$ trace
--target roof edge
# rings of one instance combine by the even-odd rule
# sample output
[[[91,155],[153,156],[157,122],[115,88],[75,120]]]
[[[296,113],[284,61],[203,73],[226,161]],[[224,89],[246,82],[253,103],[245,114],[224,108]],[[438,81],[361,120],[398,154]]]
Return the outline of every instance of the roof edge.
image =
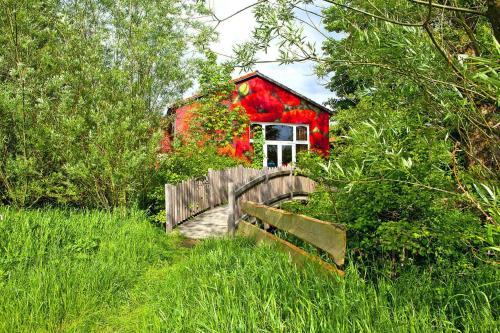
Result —
[[[253,72],[249,73],[237,78],[231,80],[230,82],[237,84],[242,83],[251,79],[255,77],[258,77],[267,81],[295,95],[304,100],[308,103],[323,111],[328,113],[333,116],[334,112],[328,108],[320,104],[290,88],[263,74],[258,71]],[[200,94],[196,94],[192,96],[179,101],[179,104],[186,103],[195,100],[203,96]]]
[[[328,108],[320,104],[290,88],[263,74],[258,71],[252,72],[237,78],[230,81],[236,83],[241,83],[249,80],[255,77],[259,77],[270,82],[291,93],[306,101],[316,107],[332,115],[334,112]]]

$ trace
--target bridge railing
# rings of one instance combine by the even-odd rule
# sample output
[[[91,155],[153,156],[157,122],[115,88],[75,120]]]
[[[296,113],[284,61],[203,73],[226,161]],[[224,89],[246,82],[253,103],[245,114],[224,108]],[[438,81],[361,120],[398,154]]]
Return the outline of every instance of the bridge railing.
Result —
[[[210,170],[206,176],[199,179],[190,179],[177,184],[165,184],[166,230],[170,231],[177,225],[193,216],[206,210],[228,202],[228,184],[231,183],[238,187],[242,186],[259,177],[267,175],[272,175],[282,172],[288,174],[292,171],[292,166],[283,167],[258,169],[248,168],[241,166],[220,170]]]
[[[344,272],[337,268],[342,267],[345,261],[346,245],[346,228],[342,225],[323,221],[303,215],[292,213],[253,202],[245,201],[242,205],[243,211],[250,216],[258,219],[263,223],[267,224],[294,236],[324,252],[332,259],[335,265],[325,262],[319,257],[309,253],[289,242],[260,228],[257,224],[252,224],[242,220],[239,221],[237,233],[241,235],[254,238],[259,242],[264,242],[273,245],[289,254],[291,260],[297,264],[302,265],[308,261],[316,262],[328,271],[344,276]]]
[[[248,201],[265,204],[271,204],[276,201],[282,200],[288,197],[292,199],[294,195],[306,195],[313,192],[316,186],[316,182],[307,177],[298,174],[294,174],[294,169],[288,169],[286,170],[277,170],[272,172],[268,172],[253,179],[242,185],[231,182],[228,183],[228,204],[229,208],[228,221],[228,234],[235,234],[236,222],[243,216],[242,205],[243,202]]]

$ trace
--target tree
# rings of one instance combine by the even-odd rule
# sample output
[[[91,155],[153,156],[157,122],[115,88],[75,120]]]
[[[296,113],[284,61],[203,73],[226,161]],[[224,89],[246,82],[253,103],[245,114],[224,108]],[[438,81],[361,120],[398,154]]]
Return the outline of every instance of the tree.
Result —
[[[457,168],[471,173],[477,182],[498,182],[500,151],[498,125],[498,112],[500,83],[498,79],[500,47],[494,35],[491,16],[487,13],[491,1],[468,1],[456,2],[454,6],[422,1],[303,1],[290,1],[259,1],[253,6],[258,25],[250,41],[236,48],[236,61],[245,68],[257,62],[256,53],[274,43],[281,45],[279,62],[310,61],[316,62],[318,76],[332,75],[330,86],[336,88],[346,83],[351,83],[350,99],[358,100],[364,96],[398,96],[399,102],[395,105],[414,105],[425,109],[431,124],[439,129],[446,128],[446,137],[454,140],[459,148],[456,152],[459,156]],[[325,37],[321,52],[304,34],[304,24],[321,32]],[[315,22],[304,19],[304,14],[320,19],[324,29],[329,32],[342,32],[345,37],[340,39],[331,38]],[[468,192],[467,186],[457,186],[461,192]],[[456,180],[460,184],[460,174]],[[330,6],[322,7],[326,3]]]
[[[309,165],[304,166],[316,179],[336,190],[330,192],[332,213],[336,220],[347,224],[352,236],[364,250],[389,251],[394,259],[419,259],[422,249],[429,244],[451,245],[451,239],[458,240],[453,249],[435,250],[435,258],[464,252],[482,254],[482,260],[491,261],[486,254],[497,246],[499,234],[500,205],[498,201],[500,146],[498,109],[500,88],[498,59],[500,55],[495,12],[499,2],[489,1],[465,1],[441,2],[413,0],[257,1],[252,7],[257,21],[252,40],[235,48],[235,61],[244,69],[258,62],[257,53],[273,44],[280,46],[279,63],[310,61],[315,63],[318,75],[332,78],[328,86],[339,91],[340,99],[331,104],[336,107],[336,143],[330,161],[320,164],[320,171]],[[323,34],[325,39],[320,48],[308,39],[304,26]],[[460,219],[461,228],[449,228]],[[342,38],[334,38],[334,32],[342,32]],[[427,235],[420,230],[434,230]],[[477,216],[481,217],[482,227]]]
[[[18,1],[2,0],[0,10],[0,40],[2,47],[0,61],[0,201],[22,207],[51,203],[107,208],[138,203],[147,187],[154,164],[159,141],[161,115],[169,104],[178,99],[191,84],[199,48],[214,37],[212,31],[191,17],[195,14],[205,12],[203,6],[177,0],[152,2],[139,0],[111,2],[99,0],[79,1]]]

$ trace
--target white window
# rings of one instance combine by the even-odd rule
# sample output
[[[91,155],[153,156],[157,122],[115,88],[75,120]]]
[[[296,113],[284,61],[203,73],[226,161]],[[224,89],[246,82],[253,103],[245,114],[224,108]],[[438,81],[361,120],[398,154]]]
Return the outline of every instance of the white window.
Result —
[[[291,163],[295,163],[297,153],[309,150],[309,126],[306,124],[294,124],[272,123],[252,123],[250,130],[250,142],[253,142],[252,133],[260,128],[262,131],[264,139],[264,159],[263,166],[268,167],[285,166]]]

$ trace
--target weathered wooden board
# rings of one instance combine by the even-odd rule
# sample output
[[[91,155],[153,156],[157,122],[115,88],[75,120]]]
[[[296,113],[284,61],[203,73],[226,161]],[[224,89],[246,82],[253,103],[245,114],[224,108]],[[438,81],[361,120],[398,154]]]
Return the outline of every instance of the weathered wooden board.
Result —
[[[318,257],[308,253],[294,245],[271,234],[247,222],[240,220],[238,224],[237,234],[243,236],[254,238],[259,243],[261,242],[269,244],[278,248],[282,251],[288,253],[292,261],[299,266],[303,266],[307,262],[312,262],[319,265],[328,271],[339,275],[340,276],[344,276],[344,272],[322,260]]]
[[[253,216],[281,230],[288,232],[326,252],[330,255],[336,264],[340,266],[344,265],[346,246],[346,232],[345,227],[302,215],[295,214],[261,204],[248,201],[242,204],[243,211],[249,215]]]

